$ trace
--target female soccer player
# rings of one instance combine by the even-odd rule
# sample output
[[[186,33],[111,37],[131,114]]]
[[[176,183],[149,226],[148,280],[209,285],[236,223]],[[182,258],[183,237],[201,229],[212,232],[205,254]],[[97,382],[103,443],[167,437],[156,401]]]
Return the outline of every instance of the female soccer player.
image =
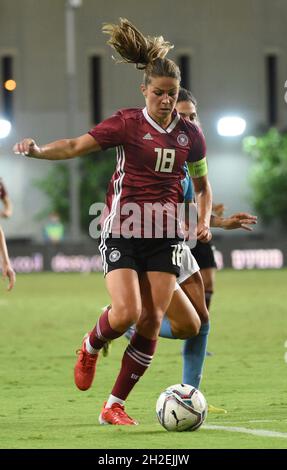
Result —
[[[7,290],[10,291],[14,286],[16,278],[15,273],[11,265],[8,253],[5,237],[4,233],[0,225],[0,261],[2,261],[2,273],[4,281],[6,278],[9,280],[9,284]]]
[[[209,240],[211,236],[209,226],[212,201],[211,190],[208,180],[205,152],[205,142],[202,132],[191,123],[181,118],[175,110],[180,83],[180,71],[176,64],[165,57],[172,46],[161,37],[145,37],[128,20],[120,19],[119,25],[106,24],[103,29],[110,37],[109,43],[120,55],[124,62],[135,64],[137,68],[144,69],[144,82],[141,87],[146,103],[145,109],[131,109],[121,110],[95,127],[88,133],[76,138],[56,141],[39,147],[33,139],[27,138],[14,146],[14,152],[39,159],[61,160],[112,147],[117,147],[117,167],[109,185],[107,193],[107,212],[103,224],[100,247],[108,291],[111,297],[111,308],[105,310],[94,328],[83,342],[75,368],[75,383],[80,390],[87,390],[92,384],[99,351],[107,341],[121,336],[133,322],[137,324],[137,330],[123,356],[121,369],[111,393],[101,412],[99,420],[101,424],[116,424],[133,425],[138,423],[125,413],[124,404],[128,395],[150,364],[154,353],[162,318],[170,302],[175,286],[175,281],[180,269],[182,244],[180,236],[170,236],[167,224],[163,224],[160,238],[155,237],[156,222],[152,216],[152,226],[148,227],[149,238],[144,237],[146,228],[146,210],[154,203],[175,208],[178,202],[183,201],[183,192],[180,184],[184,163],[188,163],[199,205],[197,236],[200,240]],[[135,203],[140,217],[139,236],[126,238],[123,233],[130,205]]]
[[[177,280],[178,290],[174,295],[161,325],[160,336],[171,338],[186,338],[183,347],[183,372],[182,381],[199,389],[201,379],[209,331],[209,324],[206,312],[209,308],[210,298],[209,286],[216,266],[212,248],[209,242],[205,243],[198,241],[196,247],[190,251],[187,246],[184,255],[180,276]],[[211,226],[230,230],[240,228],[252,230],[249,226],[256,223],[257,218],[247,213],[237,213],[225,219],[219,215],[211,215]],[[184,118],[199,125],[196,100],[189,91],[181,88],[178,97],[176,108],[180,115]],[[202,323],[198,334],[194,336],[189,326],[191,317],[190,308],[190,302],[196,309]],[[192,187],[188,174],[183,181],[186,202],[192,201]],[[183,326],[184,322],[175,325],[172,320],[175,316],[186,319],[185,328],[178,330],[178,325]],[[189,299],[189,303],[183,300],[185,296]],[[193,255],[197,263],[192,260]]]
[[[196,245],[191,251],[199,265],[204,287],[206,305],[209,311],[211,300],[214,290],[214,283],[216,268],[216,263],[214,255],[214,246],[209,242],[203,243],[199,240]],[[190,91],[181,87],[178,97],[176,108],[180,115],[185,118],[198,125],[200,124],[197,112],[197,101]],[[224,210],[224,204],[213,204],[212,209],[213,214],[219,217],[223,216]]]

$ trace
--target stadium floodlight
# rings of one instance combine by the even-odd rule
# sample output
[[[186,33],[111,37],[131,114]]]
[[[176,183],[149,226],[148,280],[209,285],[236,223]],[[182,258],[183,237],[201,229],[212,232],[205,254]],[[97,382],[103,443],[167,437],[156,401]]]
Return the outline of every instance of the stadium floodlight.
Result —
[[[9,79],[5,81],[3,86],[6,90],[11,92],[15,90],[17,86],[17,85],[16,81],[12,79]]]
[[[4,119],[0,119],[0,139],[2,139],[6,138],[9,134],[11,130],[11,124],[8,120]]]
[[[218,133],[220,136],[229,137],[233,137],[242,135],[244,133],[246,126],[246,122],[243,118],[236,116],[227,116],[220,118],[217,124],[217,129]]]
[[[82,0],[68,0],[68,6],[72,7],[73,8],[78,8],[82,6]]]

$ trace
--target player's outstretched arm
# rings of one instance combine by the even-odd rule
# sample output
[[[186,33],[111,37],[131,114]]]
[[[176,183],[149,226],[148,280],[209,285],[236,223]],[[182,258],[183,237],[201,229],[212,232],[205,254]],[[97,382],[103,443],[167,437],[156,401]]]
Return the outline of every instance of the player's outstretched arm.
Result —
[[[0,226],[0,256],[2,263],[2,269],[3,281],[7,278],[9,282],[7,290],[9,290],[9,291],[13,288],[15,283],[16,277],[15,273],[10,263],[6,242],[3,230],[2,230]]]
[[[225,218],[212,215],[211,218],[211,226],[213,227],[222,228],[226,230],[240,229],[241,228],[248,231],[252,231],[253,229],[251,226],[257,223],[257,216],[252,215],[248,213],[243,212],[239,212]]]
[[[31,138],[25,138],[20,142],[15,144],[12,151],[17,155],[21,155],[34,158],[49,160],[62,160],[74,158],[74,157],[86,154],[93,151],[97,151],[101,149],[100,145],[97,142],[90,134],[84,134],[84,135],[71,139],[62,139],[42,146],[38,146],[35,140]]]

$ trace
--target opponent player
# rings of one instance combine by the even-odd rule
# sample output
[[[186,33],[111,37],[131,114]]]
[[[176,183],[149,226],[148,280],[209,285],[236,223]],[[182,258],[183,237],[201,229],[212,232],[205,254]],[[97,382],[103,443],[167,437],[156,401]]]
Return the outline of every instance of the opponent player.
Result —
[[[212,296],[214,292],[214,285],[216,269],[216,263],[214,255],[214,247],[211,242],[203,243],[199,240],[196,245],[192,250],[192,252],[199,265],[204,285],[206,304],[209,311]],[[200,126],[197,110],[197,101],[190,91],[183,88],[181,88],[179,94],[176,108],[181,116]],[[217,204],[213,203],[212,211],[215,216],[222,217],[225,209],[223,204]]]
[[[5,237],[4,233],[0,225],[0,261],[2,261],[2,274],[4,281],[6,278],[10,281],[9,282],[7,290],[10,291],[14,286],[16,278],[15,273],[11,265],[8,253]]]
[[[30,157],[54,160],[68,159],[94,151],[116,147],[118,163],[107,192],[107,204],[108,214],[104,220],[100,246],[107,286],[111,299],[111,307],[101,315],[95,327],[83,342],[75,369],[75,383],[80,390],[87,390],[92,384],[99,352],[105,343],[122,335],[131,324],[137,323],[137,330],[123,356],[121,369],[108,401],[104,405],[99,419],[101,424],[116,424],[133,425],[138,423],[125,413],[124,404],[128,395],[150,364],[154,353],[162,318],[170,302],[175,286],[175,281],[180,269],[182,245],[180,236],[169,236],[167,224],[163,225],[161,238],[156,238],[154,233],[156,228],[153,217],[151,228],[152,238],[144,238],[145,228],[145,206],[156,202],[174,208],[183,200],[183,192],[180,184],[184,162],[188,161],[199,208],[198,215],[197,237],[201,240],[209,240],[211,236],[209,225],[212,201],[210,185],[208,181],[204,138],[200,129],[180,117],[175,109],[180,83],[180,72],[176,64],[164,57],[172,46],[161,37],[145,37],[127,20],[121,19],[119,25],[106,25],[103,30],[110,35],[109,44],[117,50],[124,62],[135,63],[137,68],[144,69],[144,82],[141,88],[146,102],[146,108],[122,110],[100,124],[88,133],[73,139],[64,139],[39,147],[33,139],[27,138],[14,146],[14,151]],[[140,237],[125,238],[122,229],[127,218],[122,212],[132,203],[136,203],[141,217]]]
[[[199,334],[193,337],[185,337],[182,354],[183,354],[183,375],[182,379],[183,383],[190,384],[198,388],[200,384],[206,350],[209,331],[209,323],[202,323]],[[204,243],[198,240],[197,245],[191,251],[199,266],[203,281],[206,306],[209,310],[216,265],[212,247],[210,242]],[[219,212],[223,209],[222,205],[218,205],[214,208],[217,214],[211,216],[211,226],[224,228],[228,230],[231,229],[242,228],[246,230],[251,230],[250,225],[255,224],[257,220],[256,217],[246,213],[237,213],[224,219]],[[192,303],[196,306],[199,301],[202,306],[203,292],[199,280],[195,283],[194,281],[199,274],[194,274],[191,263],[183,266],[181,275],[178,282]],[[197,102],[191,93],[187,90],[181,88],[179,94],[176,108],[183,118],[200,125],[197,112]],[[161,327],[160,336],[170,337],[168,338],[176,337],[176,330],[172,329],[167,315],[164,319]],[[185,196],[187,201],[191,201],[192,190],[190,178],[187,176],[185,180]],[[178,315],[183,311],[182,306],[177,303]],[[202,307],[198,311],[201,318]]]
[[[4,207],[2,211],[0,211],[0,217],[7,218],[11,216],[12,214],[12,205],[6,189],[3,182],[1,178],[0,179],[0,199],[2,202]]]
[[[3,230],[0,225],[0,261],[2,261],[2,267],[3,279],[8,278],[9,284],[7,290],[11,290],[14,286],[16,277],[13,269],[10,262],[6,243],[5,236]],[[0,217],[7,218],[12,215],[12,205],[6,189],[1,178],[0,180],[0,199],[2,202],[4,207],[2,211],[0,211]]]

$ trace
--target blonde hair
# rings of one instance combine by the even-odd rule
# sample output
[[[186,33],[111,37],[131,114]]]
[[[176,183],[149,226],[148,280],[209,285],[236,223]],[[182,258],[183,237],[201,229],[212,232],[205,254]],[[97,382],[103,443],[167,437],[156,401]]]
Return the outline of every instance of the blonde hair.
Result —
[[[131,22],[123,18],[119,18],[119,24],[112,24],[108,23],[104,25],[102,29],[104,33],[109,34],[110,38],[107,42],[110,46],[116,50],[123,59],[117,62],[131,63],[135,64],[136,68],[145,70],[144,78],[145,86],[150,82],[151,77],[161,76],[176,78],[180,81],[180,71],[177,65],[171,60],[164,58],[167,54],[174,46],[161,36],[156,37],[144,36]]]

